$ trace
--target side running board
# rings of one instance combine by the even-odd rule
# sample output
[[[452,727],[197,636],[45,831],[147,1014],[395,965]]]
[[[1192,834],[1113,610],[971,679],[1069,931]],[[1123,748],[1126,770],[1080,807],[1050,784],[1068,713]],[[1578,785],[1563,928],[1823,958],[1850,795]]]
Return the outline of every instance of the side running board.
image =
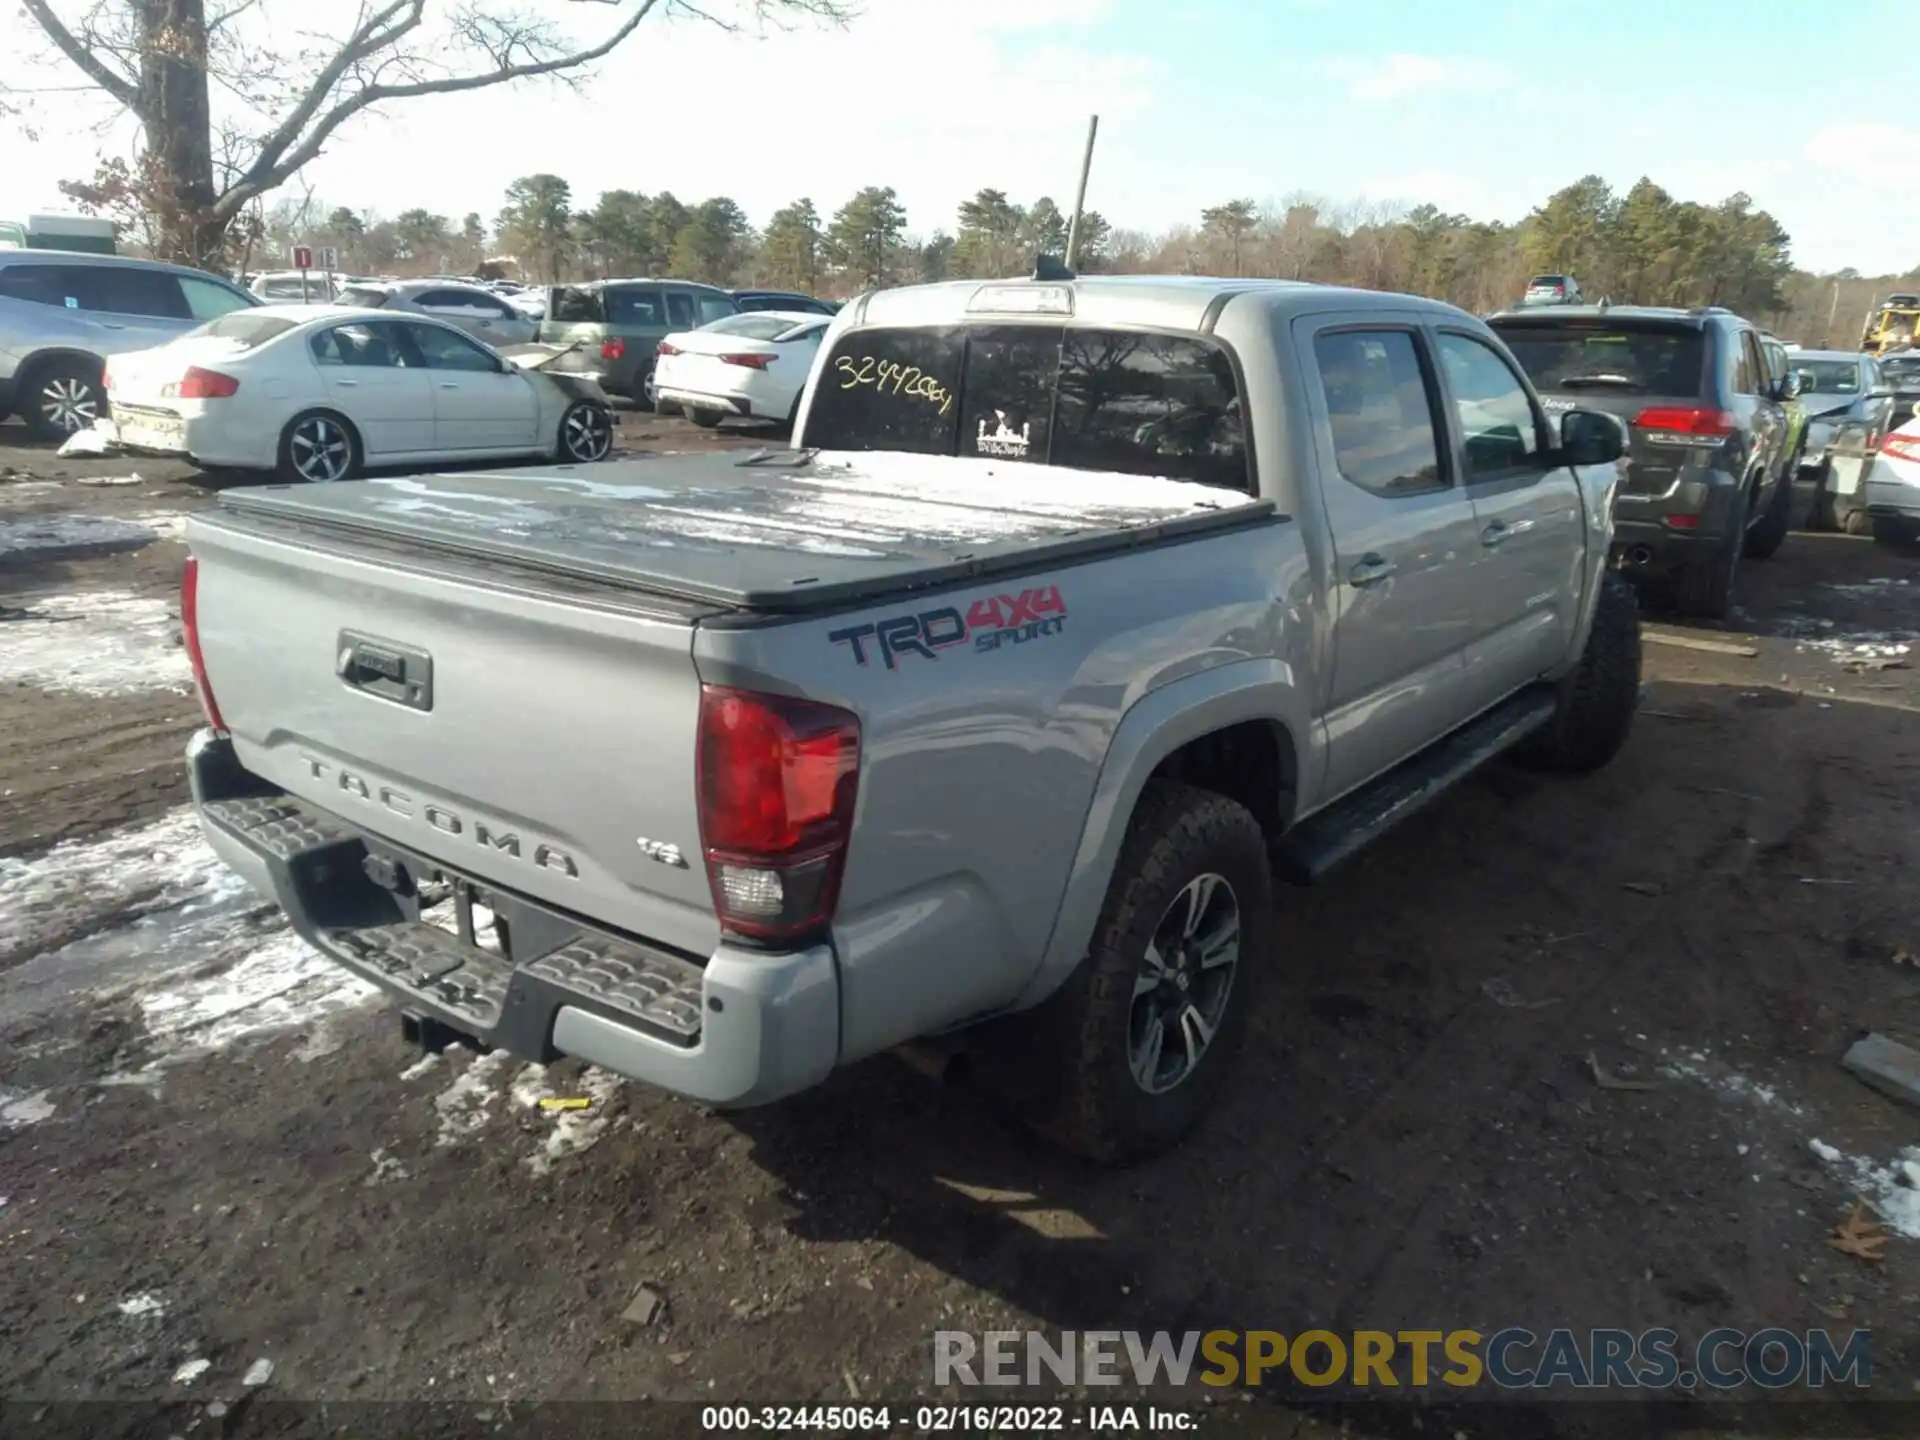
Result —
[[[1299,885],[1312,884],[1432,800],[1546,724],[1555,712],[1555,689],[1544,686],[1518,694],[1352,794],[1307,819],[1281,839],[1272,854],[1277,877]]]

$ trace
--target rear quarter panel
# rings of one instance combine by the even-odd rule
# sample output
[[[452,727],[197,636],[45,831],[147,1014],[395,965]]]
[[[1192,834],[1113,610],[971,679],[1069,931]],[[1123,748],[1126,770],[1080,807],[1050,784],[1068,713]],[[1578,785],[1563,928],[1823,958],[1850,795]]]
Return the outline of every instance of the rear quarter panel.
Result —
[[[859,613],[753,628],[700,627],[694,653],[703,681],[796,693],[851,709],[862,718],[863,756],[856,823],[834,935],[842,970],[843,1062],[1014,1004],[1033,981],[1048,950],[1117,729],[1142,699],[1189,677],[1254,661],[1299,665],[1303,634],[1281,599],[1305,564],[1296,524],[1276,522],[1022,577],[935,591]],[[1000,600],[1003,614],[1046,587],[1057,587],[1065,614],[1045,632],[1017,644],[978,624],[931,655],[897,654],[891,664],[870,645],[863,665],[842,632],[861,625],[951,608],[963,620],[985,601]]]

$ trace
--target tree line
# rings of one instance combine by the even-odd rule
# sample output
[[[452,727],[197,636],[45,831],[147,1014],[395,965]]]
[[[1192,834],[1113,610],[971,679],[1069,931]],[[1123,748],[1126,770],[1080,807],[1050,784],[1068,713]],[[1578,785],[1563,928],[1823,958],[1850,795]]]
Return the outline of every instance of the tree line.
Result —
[[[1852,344],[1869,304],[1904,277],[1814,276],[1793,268],[1786,231],[1742,192],[1710,205],[1678,199],[1647,178],[1621,193],[1590,175],[1557,191],[1517,224],[1478,220],[1425,205],[1337,204],[1298,194],[1274,205],[1230,199],[1161,234],[1114,228],[1096,211],[1083,216],[1075,265],[1083,271],[1270,277],[1427,294],[1480,313],[1513,303],[1533,273],[1571,273],[1590,300],[1659,305],[1725,305],[1806,344]],[[371,273],[474,273],[509,256],[526,281],[669,275],[721,285],[760,285],[842,297],[874,286],[1024,273],[1038,254],[1064,254],[1069,220],[1051,196],[1023,202],[998,189],[981,189],[957,207],[949,224],[916,234],[893,187],[866,186],[829,214],[808,197],[784,205],[757,228],[737,202],[725,195],[685,201],[668,192],[610,189],[582,208],[561,176],[537,173],[512,182],[491,221],[477,211],[453,220],[416,208],[388,220],[342,207],[282,204],[269,217],[269,244],[314,241],[339,247],[344,268]]]

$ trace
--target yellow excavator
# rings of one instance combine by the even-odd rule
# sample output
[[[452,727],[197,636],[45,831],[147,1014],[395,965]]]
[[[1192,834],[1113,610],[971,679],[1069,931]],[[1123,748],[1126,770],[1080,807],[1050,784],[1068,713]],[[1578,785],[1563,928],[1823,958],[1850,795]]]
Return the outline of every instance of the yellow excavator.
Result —
[[[1870,355],[1878,355],[1911,347],[1920,342],[1920,294],[1901,292],[1888,295],[1869,312],[1862,334],[1860,349]]]

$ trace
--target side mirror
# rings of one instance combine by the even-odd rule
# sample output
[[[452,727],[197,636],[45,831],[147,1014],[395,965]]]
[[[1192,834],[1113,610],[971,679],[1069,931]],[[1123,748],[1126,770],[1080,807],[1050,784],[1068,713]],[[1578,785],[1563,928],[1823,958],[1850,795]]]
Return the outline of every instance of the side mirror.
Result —
[[[1621,424],[1613,417],[1601,412],[1576,408],[1563,413],[1560,419],[1561,448],[1563,463],[1573,466],[1601,465],[1617,462],[1625,455],[1626,439]]]
[[[1895,399],[1895,391],[1887,389],[1877,389],[1867,393],[1865,398],[1874,401]]]
[[[1791,401],[1797,398],[1801,392],[1800,382],[1797,375],[1791,372],[1775,383],[1773,398],[1779,402]]]

